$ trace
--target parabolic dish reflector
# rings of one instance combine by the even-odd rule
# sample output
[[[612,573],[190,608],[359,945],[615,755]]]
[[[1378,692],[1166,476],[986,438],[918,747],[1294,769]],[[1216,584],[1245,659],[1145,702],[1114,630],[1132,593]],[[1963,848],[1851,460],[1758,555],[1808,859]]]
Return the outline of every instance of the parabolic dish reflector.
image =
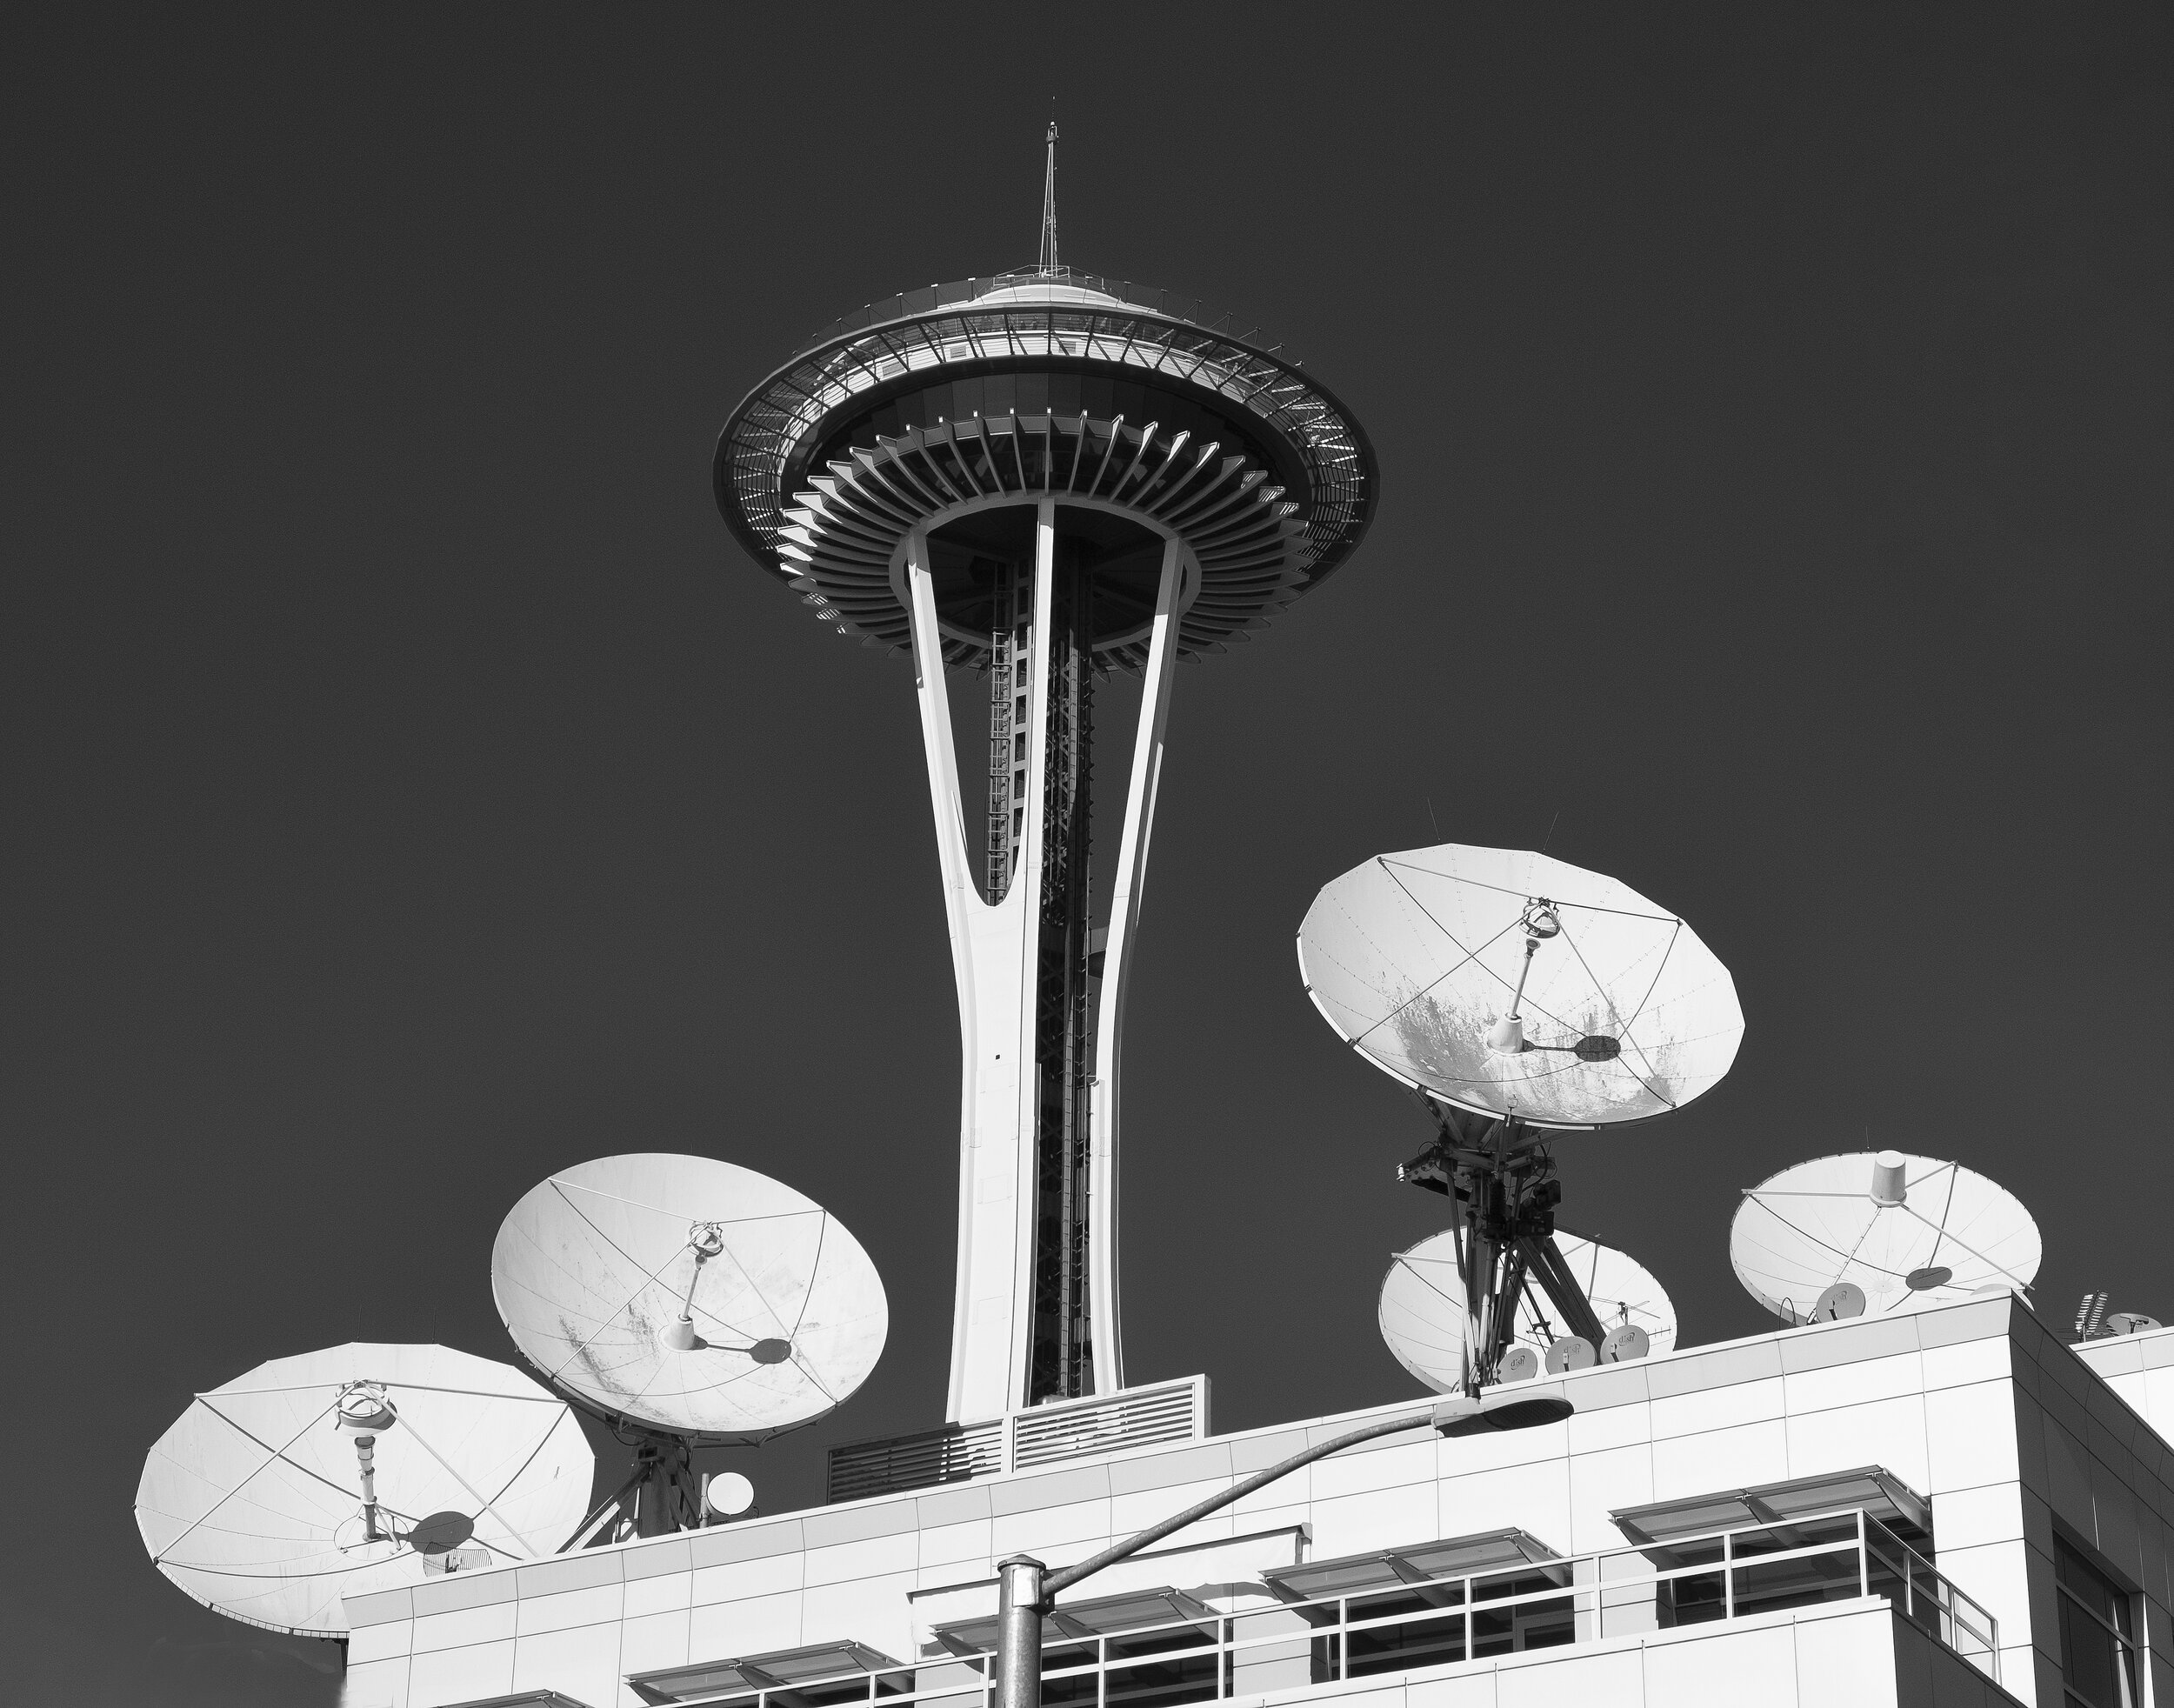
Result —
[[[874,1366],[887,1337],[888,1311],[883,1284],[862,1246],[836,1218],[799,1192],[759,1173],[712,1158],[653,1153],[605,1158],[556,1173],[527,1193],[503,1221],[492,1255],[493,1289],[503,1320],[524,1356],[553,1383],[601,1414],[696,1441],[750,1443],[823,1416],[855,1391]]]
[[[589,1506],[595,1458],[566,1403],[516,1369],[440,1346],[355,1344],[269,1362],[196,1399],[151,1448],[139,1484],[135,1512],[145,1545],[161,1571],[197,1601],[237,1620],[297,1635],[345,1637],[343,1596],[412,1585],[447,1564],[497,1565],[550,1556],[573,1533]],[[342,1399],[358,1394],[391,1419],[367,1431],[339,1424]],[[379,1538],[365,1517],[359,1442],[368,1438]]]
[[[1731,1223],[1731,1258],[1741,1282],[1761,1304],[1787,1323],[1806,1323],[1824,1291],[1844,1281],[1863,1289],[1867,1316],[1908,1312],[1961,1301],[1989,1288],[2022,1290],[2034,1278],[2043,1257],[2037,1224],[2021,1203],[1996,1183],[1959,1164],[1912,1154],[1859,1152],[1816,1158],[1782,1171],[1746,1193]],[[1898,1157],[1906,1188],[1899,1203],[1883,1203],[1873,1197],[1876,1166],[1881,1156]]]
[[[1412,1375],[1437,1393],[1461,1392],[1467,1328],[1465,1294],[1457,1260],[1455,1233],[1446,1231],[1417,1244],[1393,1259],[1382,1284],[1378,1311],[1379,1331],[1392,1353]],[[1654,1355],[1672,1350],[1677,1324],[1675,1310],[1661,1285],[1640,1264],[1619,1251],[1577,1236],[1557,1232],[1555,1243],[1605,1330],[1627,1324],[1644,1330]],[[1515,1343],[1542,1351],[1555,1337],[1568,1332],[1537,1283],[1529,1278],[1517,1305]]]
[[[1681,919],[1617,881],[1532,852],[1448,845],[1376,857],[1323,888],[1305,917],[1298,937],[1302,974],[1317,1005],[1338,1033],[1384,1071],[1460,1108],[1550,1128],[1588,1129],[1660,1116],[1709,1090],[1731,1067],[1744,1024],[1730,973]],[[1523,1030],[1516,1048],[1496,1047],[1514,1003]],[[1536,917],[1546,932],[1527,957]]]

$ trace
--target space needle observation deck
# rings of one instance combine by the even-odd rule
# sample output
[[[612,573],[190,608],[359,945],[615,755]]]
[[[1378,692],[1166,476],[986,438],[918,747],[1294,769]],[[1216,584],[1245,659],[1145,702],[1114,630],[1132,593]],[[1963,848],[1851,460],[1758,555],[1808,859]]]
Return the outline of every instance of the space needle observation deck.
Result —
[[[1223,651],[1324,580],[1357,549],[1377,504],[1372,447],[1349,409],[1282,352],[1185,299],[1060,265],[1056,245],[1053,126],[1040,256],[1036,268],[928,288],[877,302],[832,324],[750,390],[730,414],[717,446],[715,487],[724,518],[746,551],[793,589],[825,627],[914,660],[958,992],[963,1048],[959,1244],[948,1411],[959,1422],[1123,1386],[1116,1258],[1119,1049],[1125,986],[1177,658]],[[1145,678],[1107,920],[1090,917],[1089,833],[1094,682],[1120,670]],[[952,732],[946,670],[981,672],[989,683],[987,767],[968,806]]]

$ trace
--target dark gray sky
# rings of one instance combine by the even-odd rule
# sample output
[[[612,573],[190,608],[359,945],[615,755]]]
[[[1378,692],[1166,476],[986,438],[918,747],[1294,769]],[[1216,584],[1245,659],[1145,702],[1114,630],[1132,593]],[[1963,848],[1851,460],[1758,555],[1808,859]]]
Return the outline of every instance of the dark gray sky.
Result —
[[[625,1149],[697,1150],[775,1173],[839,1211],[884,1274],[894,1328],[875,1378],[834,1419],[734,1462],[774,1511],[817,1500],[824,1447],[941,1419],[953,1251],[957,1030],[909,668],[833,637],[732,546],[709,496],[712,439],[734,400],[815,325],[877,295],[1030,259],[1050,94],[1063,120],[1062,237],[1076,264],[1214,297],[1278,330],[1367,424],[1384,467],[1381,517],[1356,561],[1249,647],[1180,673],[1128,1040],[1124,1260],[1135,1379],[1210,1371],[1222,1428],[1386,1401],[1411,1391],[1372,1322],[1385,1258],[1442,1220],[1390,1172],[1426,1135],[1397,1091],[1335,1041],[1302,993],[1290,937],[1317,886],[1374,851],[1454,840],[1550,848],[1681,910],[1734,969],[1751,1029],[1731,1079],[1677,1118],[1562,1147],[1569,1223],[1630,1249],[1663,1278],[1693,1340],[1759,1331],[1724,1244],[1738,1189],[1804,1156],[1885,1143],[1959,1158],[2017,1190],[2046,1233],[2040,1308],[2064,1327],[2084,1287],[2174,1317],[2165,1251],[2170,613],[2174,24],[2157,8],[1192,9],[1108,4],[1045,14],[981,7],[25,10],[5,25],[6,591],[0,669],[0,1130],[7,1144],[6,1669],[22,1698],[199,1704],[329,1699],[322,1645],[280,1641],[198,1610],[147,1565],[129,1511],[142,1454],[197,1391],[274,1357],[354,1338],[432,1341],[511,1360],[487,1287],[490,1241],[507,1207],[549,1169]]]

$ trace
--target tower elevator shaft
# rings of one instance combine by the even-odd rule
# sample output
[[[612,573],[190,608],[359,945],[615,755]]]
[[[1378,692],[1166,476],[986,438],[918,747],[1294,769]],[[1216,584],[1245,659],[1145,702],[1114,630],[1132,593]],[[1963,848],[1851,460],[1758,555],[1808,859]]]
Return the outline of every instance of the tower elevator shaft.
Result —
[[[1088,1258],[1090,1237],[1089,1097],[1092,1060],[1091,791],[1093,719],[1093,574],[1077,543],[1057,533],[1046,637],[1036,646],[1032,564],[997,569],[996,626],[991,631],[986,900],[1002,902],[1012,882],[1031,793],[1025,786],[1031,670],[1044,670],[1040,894],[1037,897],[1033,1064],[1034,1155],[1032,1286],[1026,1403],[1084,1395],[1095,1391]]]

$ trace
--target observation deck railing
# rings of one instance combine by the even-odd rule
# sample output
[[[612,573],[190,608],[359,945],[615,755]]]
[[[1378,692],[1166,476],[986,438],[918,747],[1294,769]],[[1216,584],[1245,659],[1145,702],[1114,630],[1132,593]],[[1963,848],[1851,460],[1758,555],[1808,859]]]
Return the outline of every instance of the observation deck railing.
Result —
[[[1046,1708],[1169,1708],[1739,1618],[1877,1594],[1903,1618],[1998,1682],[1997,1622],[1877,1519],[1851,1510],[1417,1584],[1081,1636],[1045,1631],[1042,1693]],[[992,1653],[984,1650],[902,1666],[795,1681],[790,1687],[655,1698],[716,1708],[840,1708],[862,1702],[890,1708],[992,1708]]]
[[[912,316],[969,306],[990,296],[1041,287],[1071,288],[1115,298],[1119,304],[1187,324],[1258,348],[1276,350],[1281,344],[1242,316],[1190,296],[1107,276],[1093,275],[1064,268],[1048,274],[1030,269],[938,284],[882,298],[841,316],[804,340],[795,355],[803,355],[836,338]],[[1027,310],[1052,307],[1061,311],[1076,304],[1029,301],[1010,304]]]

